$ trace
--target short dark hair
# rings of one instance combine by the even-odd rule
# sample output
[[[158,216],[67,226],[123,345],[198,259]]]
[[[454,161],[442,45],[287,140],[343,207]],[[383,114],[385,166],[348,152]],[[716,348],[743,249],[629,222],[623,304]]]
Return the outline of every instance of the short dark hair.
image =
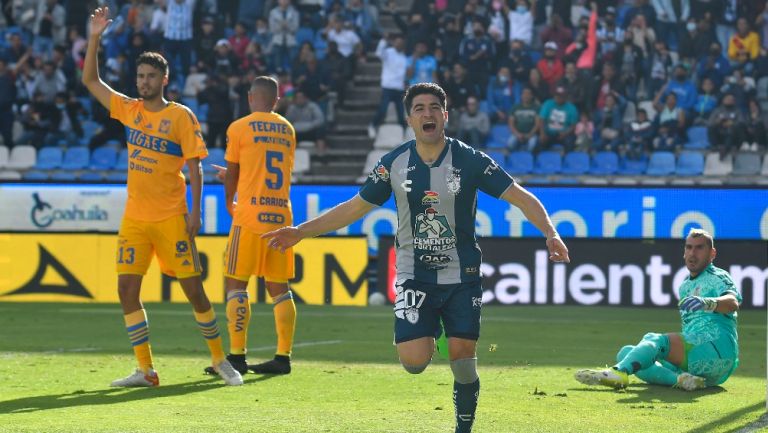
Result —
[[[270,76],[259,76],[254,78],[251,84],[250,91],[253,92],[261,92],[265,96],[271,101],[277,100],[278,94],[278,87],[279,89],[278,81],[274,78]]]
[[[447,109],[446,98],[446,93],[440,86],[434,83],[419,83],[409,87],[406,91],[403,101],[406,111],[406,113],[410,115],[413,101],[416,96],[424,94],[430,94],[436,96],[439,100],[441,107],[445,110]]]
[[[146,64],[159,70],[163,73],[164,76],[168,75],[169,68],[167,60],[160,54],[156,52],[144,52],[139,55],[136,64],[137,67],[143,64]]]

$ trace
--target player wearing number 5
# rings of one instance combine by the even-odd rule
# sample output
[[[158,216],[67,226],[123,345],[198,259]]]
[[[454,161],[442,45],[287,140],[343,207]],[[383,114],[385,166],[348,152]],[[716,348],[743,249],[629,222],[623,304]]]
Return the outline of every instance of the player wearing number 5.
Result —
[[[552,261],[569,262],[568,251],[539,200],[519,185],[487,155],[457,140],[445,137],[444,127],[448,117],[445,92],[436,84],[422,83],[411,86],[406,92],[404,103],[408,122],[415,132],[416,139],[406,142],[381,158],[356,196],[325,213],[296,227],[287,227],[265,234],[271,245],[283,251],[303,239],[332,231],[352,223],[394,195],[399,222],[396,235],[397,295],[395,306],[395,340],[401,364],[409,373],[418,374],[427,368],[435,349],[435,337],[440,334],[440,321],[445,325],[451,369],[454,377],[453,393],[456,413],[456,433],[467,433],[472,429],[480,386],[477,370],[476,344],[479,337],[482,294],[480,269],[481,254],[475,235],[477,194],[481,191],[519,207],[531,223],[547,236],[546,244]]]
[[[296,318],[296,308],[287,282],[294,277],[294,257],[292,249],[281,252],[268,248],[261,235],[269,231],[293,224],[290,197],[291,175],[296,145],[294,128],[286,119],[273,111],[278,101],[278,82],[271,77],[261,76],[254,79],[248,93],[251,114],[233,122],[228,129],[226,155],[227,167],[224,179],[226,206],[233,219],[224,260],[227,317],[230,340],[230,353],[227,358],[238,371],[245,373],[249,369],[257,373],[272,374],[286,374],[291,372],[290,362]],[[251,275],[265,278],[266,288],[272,299],[277,336],[277,349],[273,360],[249,366],[246,361],[247,334],[251,312],[247,286]],[[207,367],[206,373],[214,373],[213,368]]]
[[[159,380],[154,368],[149,341],[148,321],[140,299],[141,282],[155,254],[163,273],[177,277],[185,294],[192,304],[195,318],[211,353],[213,365],[228,385],[242,385],[242,377],[225,359],[215,314],[202,286],[201,267],[194,240],[200,228],[200,199],[202,191],[202,178],[200,160],[208,155],[196,117],[187,107],[164,99],[163,92],[168,82],[168,63],[160,54],[151,52],[142,53],[137,60],[137,89],[141,99],[130,98],[114,90],[99,78],[97,54],[101,36],[110,23],[108,8],[99,8],[89,17],[90,36],[81,80],[94,97],[125,127],[129,161],[127,184],[128,196],[125,211],[118,235],[117,265],[119,298],[123,309],[126,327],[139,366],[132,375],[112,382],[112,386],[158,386]],[[189,169],[192,198],[191,210],[187,208],[185,176],[180,172],[185,163]]]

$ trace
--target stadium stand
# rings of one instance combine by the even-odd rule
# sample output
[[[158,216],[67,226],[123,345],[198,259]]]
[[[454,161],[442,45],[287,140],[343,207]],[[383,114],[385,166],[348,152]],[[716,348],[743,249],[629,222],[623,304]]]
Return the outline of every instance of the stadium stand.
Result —
[[[252,21],[245,22],[250,41],[228,59],[216,59],[215,49],[195,45],[193,67],[173,77],[167,96],[188,106],[196,115],[207,138],[210,122],[219,121],[223,106],[233,120],[247,113],[248,78],[260,74],[272,74],[281,80],[279,112],[284,114],[298,88],[325,111],[327,149],[319,151],[313,141],[299,145],[308,151],[310,168],[296,173],[297,182],[361,182],[360,172],[372,150],[389,150],[415,135],[397,123],[396,109],[390,104],[377,134],[370,139],[365,128],[372,121],[381,96],[382,65],[374,50],[383,35],[403,34],[407,42],[404,55],[411,56],[416,41],[426,41],[429,68],[406,77],[408,83],[437,80],[448,92],[450,119],[447,134],[455,135],[467,96],[475,96],[492,123],[486,137],[472,146],[501,153],[494,156],[516,175],[537,174],[526,181],[603,183],[662,182],[710,183],[715,181],[759,183],[766,172],[755,169],[755,159],[764,167],[768,125],[768,51],[740,55],[740,38],[749,37],[768,49],[768,23],[752,19],[763,14],[746,1],[736,9],[733,22],[711,22],[693,45],[684,25],[708,20],[704,2],[689,1],[690,16],[673,39],[655,18],[655,9],[626,0],[616,2],[615,27],[605,2],[597,2],[597,51],[582,50],[580,43],[592,12],[586,2],[576,2],[569,8],[550,8],[537,1],[531,40],[510,40],[509,18],[483,2],[471,13],[453,2],[365,1],[362,11],[328,1],[312,14],[305,11],[302,1],[292,1],[300,13],[300,25],[289,58],[282,59],[270,50],[271,32],[256,32]],[[51,155],[42,149],[87,146],[94,151],[85,167],[80,150],[74,164],[42,169],[47,177],[71,177],[56,171],[72,172],[79,181],[120,181],[128,156],[120,153],[117,162],[102,146],[113,142],[118,153],[124,145],[124,134],[79,83],[82,41],[62,41],[65,56],[53,55],[56,76],[63,78],[52,93],[36,84],[48,53],[39,51],[36,28],[0,20],[0,57],[7,61],[8,71],[0,76],[20,90],[10,110],[1,114],[13,117],[11,131],[1,131],[5,148],[9,149],[6,177],[43,178],[39,168],[48,166]],[[555,86],[562,86],[578,114],[584,113],[592,129],[577,141],[573,128],[558,140],[562,147],[535,147],[530,158],[508,148],[511,134],[508,119],[520,106],[522,89],[531,88],[536,109],[552,98]],[[112,67],[118,63],[120,41],[104,37],[104,80],[128,96],[136,96],[133,70]],[[232,36],[237,14],[220,15],[213,2],[196,2],[194,23],[212,17],[216,38]],[[543,55],[553,13],[561,14],[570,35],[552,59]],[[119,21],[156,13],[159,3],[116,0]],[[228,76],[230,101],[208,101],[201,97],[212,75]],[[162,50],[162,38],[153,37],[148,23],[134,22],[124,29],[126,37],[144,35],[143,49]],[[475,38],[492,38],[494,53],[485,61],[470,61],[466,49]],[[332,21],[351,20],[360,42],[354,46],[333,38]],[[479,19],[486,33],[476,36],[446,27],[449,18],[461,23]],[[631,51],[642,56],[638,70],[621,55],[622,45],[613,42],[624,33],[630,35]],[[539,155],[554,149],[562,159],[562,165],[542,167]],[[750,28],[740,37],[733,24],[738,17],[748,18]],[[253,14],[266,19],[274,2],[260,2]],[[494,78],[502,66],[510,69],[511,78],[499,87]],[[432,25],[423,28],[408,26],[408,18],[417,14]],[[66,23],[85,33],[85,16]],[[669,93],[677,94],[677,106],[670,108],[664,104]],[[57,91],[66,95],[63,109],[52,101]],[[21,36],[22,52],[9,45],[13,35]],[[719,41],[723,51],[717,54],[708,50],[711,41]],[[34,17],[36,8],[23,2],[18,6]],[[641,28],[633,17],[644,14],[649,25]],[[725,106],[725,95],[734,95],[736,107]],[[465,65],[464,79],[456,75],[456,64]],[[28,46],[31,56],[15,62]],[[206,177],[214,174],[208,165],[213,159],[204,163]],[[656,155],[656,151],[671,152],[673,157]],[[553,155],[544,155],[545,162],[554,163]],[[549,61],[562,66],[549,70]],[[202,26],[192,29],[197,38]],[[664,140],[656,140],[664,129]]]

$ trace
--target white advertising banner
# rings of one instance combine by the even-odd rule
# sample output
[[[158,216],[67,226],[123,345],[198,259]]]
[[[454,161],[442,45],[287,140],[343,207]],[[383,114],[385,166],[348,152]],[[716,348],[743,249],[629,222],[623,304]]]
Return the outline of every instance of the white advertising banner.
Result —
[[[125,186],[31,185],[20,185],[0,185],[0,231],[93,231],[114,232],[118,231],[125,204],[127,193]]]

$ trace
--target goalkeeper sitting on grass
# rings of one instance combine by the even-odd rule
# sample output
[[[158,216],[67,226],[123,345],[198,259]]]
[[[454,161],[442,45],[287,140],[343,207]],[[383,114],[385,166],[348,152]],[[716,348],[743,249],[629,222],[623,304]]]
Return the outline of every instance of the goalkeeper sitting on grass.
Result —
[[[712,235],[702,229],[692,229],[686,239],[684,254],[685,264],[690,273],[679,288],[680,299],[679,306],[682,322],[682,332],[665,334],[647,333],[636,346],[626,345],[617,353],[617,363],[611,368],[600,370],[580,370],[575,375],[576,380],[587,385],[603,385],[619,388],[627,387],[629,375],[633,374],[647,383],[677,387],[690,391],[724,383],[738,365],[737,310],[742,299],[728,272],[713,265],[716,254]]]

